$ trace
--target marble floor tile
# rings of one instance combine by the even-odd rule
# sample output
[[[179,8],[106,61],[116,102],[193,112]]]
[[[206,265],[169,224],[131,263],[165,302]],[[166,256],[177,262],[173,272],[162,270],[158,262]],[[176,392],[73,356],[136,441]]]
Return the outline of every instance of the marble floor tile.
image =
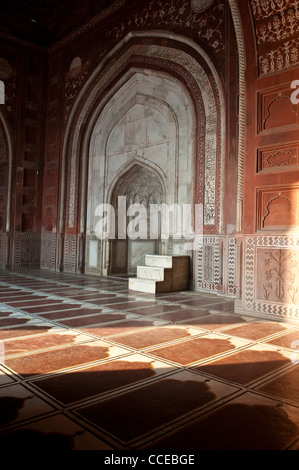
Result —
[[[245,323],[247,320],[241,316],[232,314],[231,315],[227,314],[213,314],[209,313],[208,315],[201,316],[198,318],[185,321],[189,325],[196,327],[203,328],[209,330],[214,330],[232,325],[241,323]]]
[[[10,315],[4,318],[0,318],[0,328],[5,328],[18,325],[24,325],[29,322],[29,318],[23,317],[24,318],[21,317]]]
[[[107,299],[107,301],[112,298],[116,298],[117,297],[116,294],[109,293],[103,294],[97,294],[97,292],[93,292],[91,293],[86,293],[77,295],[75,294],[69,294],[73,299],[78,300],[83,300],[87,301],[92,300],[96,300]]]
[[[32,307],[25,307],[27,306],[18,307],[25,311],[29,313],[36,314],[44,313],[46,312],[59,311],[71,309],[76,309],[81,307],[83,305],[79,304],[71,304],[56,302],[50,302],[50,303],[44,306]]]
[[[121,313],[101,313],[94,315],[85,315],[81,317],[78,317],[66,320],[60,320],[60,323],[63,325],[72,327],[77,328],[91,325],[95,325],[108,322],[124,320],[126,319],[126,315]]]
[[[276,322],[262,322],[254,321],[256,322],[251,322],[244,325],[238,326],[234,328],[226,329],[226,334],[229,334],[254,340],[260,340],[271,335],[285,331],[288,327],[287,324]]]
[[[72,332],[65,330],[61,330],[59,333],[56,329],[56,332],[48,333],[26,337],[21,339],[19,338],[7,340],[3,342],[5,357],[7,361],[7,358],[12,356],[21,355],[29,353],[33,351],[51,349],[55,347],[65,346],[77,342],[80,336],[74,332]],[[83,336],[83,340],[84,339],[88,338]]]
[[[0,387],[4,385],[15,383],[15,382],[14,378],[10,375],[9,374],[7,370],[5,370],[5,368],[0,366]],[[4,358],[0,358],[0,362],[5,362],[1,360],[2,359]]]
[[[12,299],[14,300],[9,302],[10,306],[17,308],[23,309],[27,307],[31,307],[45,305],[53,305],[60,304],[64,301],[62,300],[56,300],[48,298],[45,296],[41,297],[43,298],[32,298],[28,300],[22,300],[14,301],[17,299]]]
[[[75,309],[71,308],[73,309],[68,309],[59,311],[51,312],[41,313],[38,315],[49,320],[60,320],[75,317],[86,315],[88,315],[99,314],[103,312],[103,309],[99,308],[79,308]]]
[[[157,451],[165,451],[172,449],[191,451],[195,449],[202,450],[282,450],[289,447],[298,434],[299,416],[299,409],[278,402],[252,393],[245,393],[199,419],[194,421],[178,430],[165,436],[144,449],[153,449]]]
[[[270,344],[292,349],[298,349],[299,351],[299,329],[294,330],[296,331],[289,332],[270,340],[267,340],[267,344]]]
[[[291,358],[289,353],[280,351],[261,345],[254,345],[238,352],[226,356],[220,359],[216,359],[210,362],[196,366],[194,369],[228,381],[243,385],[259,379],[276,370],[291,364]]]
[[[113,336],[120,334],[134,331],[138,331],[142,330],[146,328],[151,328],[157,325],[165,324],[163,322],[151,320],[139,319],[132,319],[130,320],[123,321],[112,323],[99,325],[95,325],[88,328],[87,327],[79,328],[83,331],[100,337]]]
[[[32,335],[49,332],[56,327],[52,324],[42,323],[35,320],[30,320],[23,326],[18,326],[11,328],[6,328],[0,329],[0,341],[11,338],[24,337],[22,336]]]
[[[166,321],[177,322],[188,322],[201,317],[205,317],[210,314],[208,310],[195,309],[191,309],[185,308],[183,309],[177,310],[167,313],[154,314],[155,318],[157,318],[162,319]]]
[[[129,385],[138,384],[146,380],[156,378],[162,374],[169,373],[173,370],[173,367],[140,355],[135,354],[133,355],[88,367],[82,367],[66,373],[62,373],[31,382],[33,384],[62,403],[69,404],[80,401],[99,395],[104,394]]]
[[[102,360],[120,355],[127,354],[128,350],[105,343],[101,341],[95,341],[91,343],[77,344],[63,348],[59,348],[26,355],[5,360],[5,366],[13,370],[14,372],[23,377],[28,377],[45,374],[67,368],[74,367],[88,363]]]
[[[85,407],[78,408],[76,412],[115,436],[125,442],[139,438],[143,435],[153,431],[153,430],[185,415],[191,413],[208,404],[234,392],[236,388],[210,381],[208,382],[201,376],[184,371],[154,382],[149,385],[141,387],[110,399],[94,403]]]
[[[76,450],[96,450],[107,451],[112,449],[108,443],[100,439],[90,432],[83,426],[75,422],[71,419],[62,414],[57,414],[54,416],[25,425],[19,427],[19,429],[13,429],[8,432],[0,434],[1,443],[4,448],[11,451],[18,449],[18,451],[35,452],[37,448],[41,452],[65,451]]]
[[[202,336],[198,338],[186,340],[174,345],[162,347],[157,349],[149,350],[148,352],[160,358],[172,361],[182,365],[186,365],[203,360],[216,355],[231,351],[238,347],[244,346],[246,343],[241,340],[219,336],[211,334],[209,335]]]
[[[289,370],[277,376],[263,385],[259,386],[258,389],[260,391],[271,395],[277,398],[289,400],[295,403],[298,407],[299,403],[299,392],[298,394],[299,386],[299,366],[298,365]]]
[[[14,384],[0,388],[0,426],[11,425],[29,418],[36,417],[54,410],[55,409],[29,389],[19,384]]]
[[[146,305],[135,309],[134,307],[129,310],[133,313],[134,313],[142,315],[153,315],[162,314],[176,310],[184,310],[183,307],[179,307],[175,304],[163,304],[154,306],[149,306],[145,304]]]
[[[128,334],[115,336],[110,336],[110,339],[113,340],[122,345],[137,349],[141,349],[171,341],[175,341],[179,339],[190,337],[194,334],[198,334],[198,330],[193,331],[189,329],[183,327],[175,326],[164,326],[159,327],[155,327],[154,329],[149,329],[139,332],[133,332]]]

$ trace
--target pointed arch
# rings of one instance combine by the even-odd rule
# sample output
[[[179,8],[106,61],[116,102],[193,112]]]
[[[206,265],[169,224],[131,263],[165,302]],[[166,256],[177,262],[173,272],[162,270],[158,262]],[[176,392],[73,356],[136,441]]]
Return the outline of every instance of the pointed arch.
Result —
[[[146,33],[140,32],[135,32],[127,35],[103,60],[84,86],[71,112],[67,127],[63,150],[62,193],[62,201],[60,213],[60,230],[63,230],[65,220],[73,227],[77,204],[73,204],[71,214],[68,213],[67,193],[72,199],[75,191],[73,183],[72,189],[68,187],[65,180],[67,161],[69,165],[70,181],[75,181],[78,149],[85,154],[88,150],[90,136],[97,116],[91,112],[99,101],[99,97],[103,95],[105,88],[108,95],[107,86],[112,83],[118,73],[137,61],[142,57],[144,62],[150,63],[152,68],[155,60],[159,61],[160,66],[164,65],[173,74],[180,75],[180,79],[188,86],[192,87],[191,95],[197,86],[197,96],[192,96],[198,111],[202,115],[196,119],[204,119],[205,111],[207,116],[206,137],[200,144],[204,147],[209,134],[209,149],[213,148],[213,159],[216,159],[216,152],[219,166],[218,197],[217,204],[207,209],[207,216],[212,213],[212,218],[208,225],[217,225],[216,233],[223,230],[223,186],[225,163],[225,130],[226,124],[224,91],[222,82],[212,62],[206,53],[194,42],[174,34],[155,32]],[[154,43],[169,40],[169,45],[159,45],[152,47],[145,38],[150,38]],[[203,149],[200,150],[201,156],[203,165],[204,160]],[[198,188],[199,193],[204,190],[202,186]],[[217,109],[218,111],[218,122],[215,127],[215,119],[217,122]],[[215,211],[219,209],[216,220]],[[198,110],[201,104],[203,112]],[[199,139],[204,136],[200,135],[195,137]],[[196,54],[196,60],[191,54]],[[182,44],[188,51],[183,50]],[[204,178],[197,178],[199,182]],[[213,142],[210,138],[213,134]],[[84,126],[84,137],[82,130]]]

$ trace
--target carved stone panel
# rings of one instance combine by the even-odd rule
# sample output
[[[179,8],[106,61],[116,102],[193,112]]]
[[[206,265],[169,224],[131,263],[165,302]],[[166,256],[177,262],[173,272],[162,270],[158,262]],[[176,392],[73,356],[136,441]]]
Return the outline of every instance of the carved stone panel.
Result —
[[[267,188],[258,190],[258,229],[277,229],[294,228],[299,225],[299,209],[298,205],[299,191],[298,187],[279,187],[275,188]]]
[[[298,168],[299,164],[299,143],[296,142],[295,144],[275,146],[276,147],[269,147],[258,150],[258,171],[262,171],[264,172],[273,170],[282,171],[286,170],[290,171],[294,170],[294,166]]]
[[[40,267],[41,238],[40,236],[31,232],[26,233],[20,233],[16,235],[15,242],[15,268],[21,268],[26,267],[31,269]]]
[[[259,118],[258,120],[259,132],[275,129],[284,128],[287,126],[294,126],[299,124],[298,106],[292,103],[291,98],[292,90],[289,83],[286,85],[278,88],[260,92],[258,97],[259,105]]]
[[[235,307],[237,312],[245,312],[279,318],[287,318],[298,319],[299,312],[298,297],[298,282],[299,240],[298,236],[275,235],[271,236],[247,236],[244,240],[245,243],[243,279],[243,298],[241,304],[237,301]]]
[[[202,237],[199,237],[196,253],[196,283],[195,289],[218,292],[223,291],[223,268],[222,264],[223,252],[223,240],[219,237],[206,236]]]
[[[295,305],[299,303],[299,276],[298,272],[299,260],[299,252],[290,249],[284,248],[275,249],[259,248],[256,255],[257,269],[256,295],[257,299]]]
[[[41,268],[46,269],[54,270],[55,268],[56,250],[56,235],[51,233],[46,233],[42,235],[41,240]]]
[[[76,236],[74,235],[70,235],[65,238],[64,251],[64,271],[69,272],[75,272],[76,268]]]

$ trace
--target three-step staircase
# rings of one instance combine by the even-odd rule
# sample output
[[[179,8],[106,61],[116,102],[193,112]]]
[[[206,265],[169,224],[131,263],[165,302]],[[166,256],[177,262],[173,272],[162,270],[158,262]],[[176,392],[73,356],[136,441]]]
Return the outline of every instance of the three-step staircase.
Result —
[[[161,255],[145,255],[145,266],[137,266],[137,278],[129,278],[129,289],[142,292],[153,293],[171,292],[184,290],[188,290],[189,285],[190,256],[183,256],[179,255],[175,256]]]

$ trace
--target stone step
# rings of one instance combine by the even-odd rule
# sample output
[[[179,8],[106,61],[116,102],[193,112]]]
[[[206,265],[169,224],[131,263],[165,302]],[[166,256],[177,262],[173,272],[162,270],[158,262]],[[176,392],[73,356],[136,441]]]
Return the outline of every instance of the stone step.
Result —
[[[154,294],[160,292],[159,289],[160,286],[157,284],[163,284],[163,282],[151,279],[135,278],[129,278],[129,284],[128,286],[130,290],[131,290],[148,293],[152,293]]]
[[[165,268],[161,267],[151,266],[138,266],[137,269],[137,278],[150,279],[160,281],[164,281],[165,277]]]
[[[168,268],[172,268],[172,256],[162,255],[146,255],[145,258],[145,264],[146,266]]]
[[[129,278],[129,289],[142,292],[153,293],[171,292],[188,289],[189,278],[190,256],[176,256],[146,255],[145,260],[145,266],[137,266],[137,278]]]

